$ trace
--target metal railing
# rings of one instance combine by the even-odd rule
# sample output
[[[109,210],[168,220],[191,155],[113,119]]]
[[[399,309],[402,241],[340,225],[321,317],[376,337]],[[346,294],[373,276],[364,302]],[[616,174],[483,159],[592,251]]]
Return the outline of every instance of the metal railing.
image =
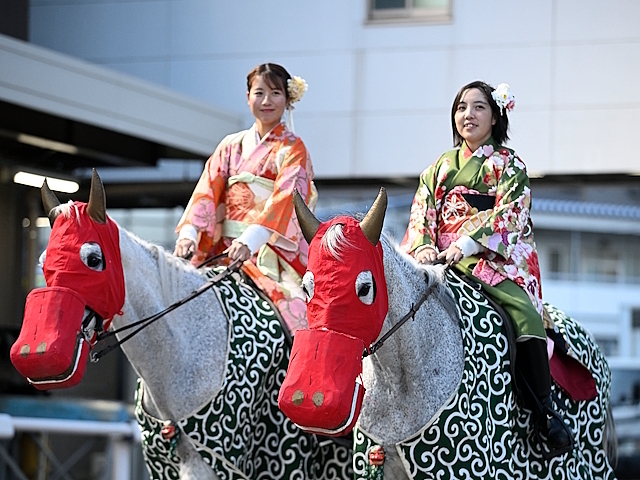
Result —
[[[49,446],[47,439],[49,434],[54,434],[107,437],[107,458],[105,471],[102,476],[102,480],[123,480],[132,478],[132,466],[133,448],[139,449],[141,438],[139,427],[135,421],[99,421],[18,417],[0,413],[0,440],[12,440],[18,432],[30,434],[39,450],[37,473],[37,480],[55,480],[60,479],[73,480],[68,471],[95,446],[91,442],[87,442],[64,462],[59,461]],[[18,480],[30,480],[18,463],[0,442],[0,463],[4,463]],[[47,472],[50,467],[53,471]]]

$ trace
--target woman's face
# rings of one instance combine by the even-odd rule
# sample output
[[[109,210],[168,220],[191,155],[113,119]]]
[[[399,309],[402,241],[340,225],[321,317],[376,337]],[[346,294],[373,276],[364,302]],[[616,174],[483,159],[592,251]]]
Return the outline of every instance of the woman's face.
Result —
[[[496,122],[491,108],[486,97],[482,91],[476,88],[465,90],[455,111],[455,122],[458,133],[464,139],[471,150],[474,150],[483,144],[491,135],[493,126]]]
[[[249,107],[256,120],[259,131],[263,135],[280,122],[286,106],[286,93],[278,86],[269,84],[262,75],[254,77],[250,90],[247,94]]]

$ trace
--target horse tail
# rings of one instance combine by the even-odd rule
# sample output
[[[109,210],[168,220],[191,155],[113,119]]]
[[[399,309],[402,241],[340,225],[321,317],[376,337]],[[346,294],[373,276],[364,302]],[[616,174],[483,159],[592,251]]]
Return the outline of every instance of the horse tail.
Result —
[[[607,407],[603,436],[603,447],[610,465],[612,468],[616,467],[618,459],[618,442],[615,430],[615,426],[612,411],[610,403]]]

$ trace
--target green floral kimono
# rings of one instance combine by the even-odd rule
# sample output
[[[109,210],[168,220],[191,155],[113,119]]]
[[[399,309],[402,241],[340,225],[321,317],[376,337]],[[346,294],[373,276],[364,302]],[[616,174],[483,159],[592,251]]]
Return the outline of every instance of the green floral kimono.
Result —
[[[492,296],[512,281],[524,291],[541,319],[543,310],[538,260],[530,217],[531,194],[525,165],[513,150],[496,144],[492,137],[485,144],[473,152],[463,143],[461,147],[445,153],[421,174],[419,186],[412,205],[408,229],[401,244],[405,251],[412,253],[422,245],[431,245],[442,251],[464,234],[484,246],[485,251],[477,256],[466,259],[460,264],[462,270],[468,270],[491,290]],[[518,332],[545,338],[541,323],[531,332]]]

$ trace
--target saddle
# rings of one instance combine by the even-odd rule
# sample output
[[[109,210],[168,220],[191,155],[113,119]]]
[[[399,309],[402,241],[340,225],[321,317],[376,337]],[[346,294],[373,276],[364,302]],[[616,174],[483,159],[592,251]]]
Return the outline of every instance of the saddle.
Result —
[[[549,361],[550,365],[551,375],[556,384],[574,401],[589,401],[597,396],[595,381],[589,370],[571,355],[566,341],[562,334],[553,321],[546,308],[544,308],[543,322],[548,339],[549,344],[552,349],[552,355]],[[515,367],[516,345],[516,338],[514,328],[510,317],[507,312],[486,293],[481,285],[461,272],[457,272],[465,283],[483,294],[489,304],[493,307],[503,320],[502,325],[503,332],[508,341],[511,374],[516,380],[516,394],[522,399],[522,381]]]

